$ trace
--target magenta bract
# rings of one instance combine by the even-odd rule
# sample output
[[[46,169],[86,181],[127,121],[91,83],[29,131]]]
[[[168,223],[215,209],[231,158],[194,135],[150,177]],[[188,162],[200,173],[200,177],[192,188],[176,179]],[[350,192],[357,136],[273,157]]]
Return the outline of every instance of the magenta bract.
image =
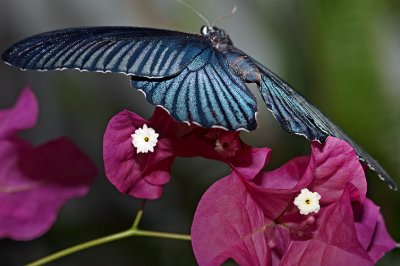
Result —
[[[251,179],[263,168],[270,155],[268,148],[254,148],[247,145],[240,140],[238,132],[230,132],[220,129],[206,129],[193,125],[175,122],[162,108],[157,107],[150,120],[146,120],[135,114],[126,110],[119,113],[111,119],[104,135],[103,148],[103,155],[106,174],[111,183],[121,192],[137,198],[156,199],[160,197],[164,186],[170,179],[170,168],[176,156],[186,157],[194,157],[198,156],[225,162],[240,175],[246,179]],[[138,153],[132,143],[131,133],[145,125],[154,129],[159,136],[154,152]]]
[[[97,171],[92,161],[71,142],[64,138],[52,141],[35,148],[29,143],[15,135],[19,130],[31,128],[36,123],[38,112],[38,106],[35,96],[29,88],[25,88],[15,106],[9,109],[0,111],[0,234],[0,238],[8,237],[17,240],[29,240],[40,236],[49,230],[56,219],[59,208],[69,199],[86,194],[91,183]]]
[[[203,196],[198,205],[192,225],[192,244],[197,259],[200,265],[218,265],[230,258],[242,265],[339,265],[347,263],[354,265],[371,265],[389,251],[395,247],[395,243],[388,233],[378,209],[370,200],[366,199],[366,182],[363,169],[350,145],[341,140],[329,137],[324,144],[313,143],[311,156],[295,158],[276,170],[258,174],[253,180],[243,178],[235,172],[213,184]],[[321,207],[320,212],[302,216],[293,201],[304,187],[321,195]]]

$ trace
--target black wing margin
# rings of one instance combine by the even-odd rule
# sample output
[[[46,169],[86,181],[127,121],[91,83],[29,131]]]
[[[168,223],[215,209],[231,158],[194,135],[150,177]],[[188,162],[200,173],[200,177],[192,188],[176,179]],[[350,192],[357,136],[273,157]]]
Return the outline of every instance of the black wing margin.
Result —
[[[52,70],[75,69],[84,71],[113,72],[142,77],[157,78],[174,75],[178,73],[203,50],[209,46],[202,35],[191,34],[167,30],[131,27],[84,27],[82,28],[72,28],[43,33],[25,39],[12,46],[2,54],[2,59],[7,63],[25,70]]]
[[[289,85],[264,66],[259,65],[262,71],[261,80],[259,85],[259,89],[264,100],[268,108],[272,113],[275,118],[285,130],[291,133],[304,136],[309,140],[316,140],[322,143],[329,136],[333,136],[346,141],[353,147],[360,161],[366,163],[370,169],[376,172],[380,178],[393,190],[397,190],[397,185],[376,160],[375,160],[366,152],[331,121],[326,117],[318,109],[308,102],[298,93],[292,89]]]

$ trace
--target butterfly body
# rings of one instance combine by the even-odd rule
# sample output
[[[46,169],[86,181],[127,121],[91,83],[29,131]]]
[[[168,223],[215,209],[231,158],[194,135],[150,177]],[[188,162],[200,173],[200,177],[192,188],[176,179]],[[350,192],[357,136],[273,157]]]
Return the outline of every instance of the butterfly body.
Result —
[[[360,160],[364,162],[373,170],[393,189],[397,189],[395,182],[376,161],[316,108],[273,72],[234,46],[228,34],[223,30],[213,26],[203,26],[200,34],[195,34],[159,29],[128,27],[94,27],[65,29],[36,35],[17,43],[3,53],[2,57],[5,62],[25,70],[52,70],[75,69],[87,71],[123,73],[130,76],[132,86],[144,93],[147,100],[154,105],[163,107],[176,119],[183,122],[194,123],[208,128],[215,127],[231,130],[254,130],[257,126],[256,118],[257,104],[254,96],[247,87],[245,83],[256,83],[265,103],[275,118],[286,131],[303,136],[310,140],[322,142],[329,136],[340,138],[350,143],[354,148]]]

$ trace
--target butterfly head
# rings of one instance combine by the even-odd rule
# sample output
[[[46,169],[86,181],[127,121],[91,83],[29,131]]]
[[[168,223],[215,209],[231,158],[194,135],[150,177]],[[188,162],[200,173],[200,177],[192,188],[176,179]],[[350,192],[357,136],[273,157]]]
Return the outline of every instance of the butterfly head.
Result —
[[[206,25],[201,27],[201,34],[206,37],[212,41],[214,45],[227,44],[231,45],[233,44],[229,36],[224,30],[214,26],[210,26]]]

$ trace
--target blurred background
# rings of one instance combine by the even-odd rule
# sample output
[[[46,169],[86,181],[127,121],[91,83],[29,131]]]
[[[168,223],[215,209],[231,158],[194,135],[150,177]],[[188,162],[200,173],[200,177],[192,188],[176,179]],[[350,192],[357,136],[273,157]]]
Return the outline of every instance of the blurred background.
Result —
[[[219,0],[187,1],[210,20],[229,13],[235,4],[238,8],[236,15],[220,22],[217,26],[226,29],[235,45],[276,72],[319,108],[380,162],[396,181],[400,184],[400,29],[400,2],[396,0],[311,0],[307,1],[285,0]],[[30,83],[40,101],[40,119],[35,128],[22,134],[36,145],[66,134],[96,161],[100,174],[87,196],[69,202],[63,207],[53,228],[41,238],[27,242],[0,240],[0,266],[20,265],[78,243],[126,229],[131,225],[140,201],[121,194],[110,184],[104,174],[102,159],[102,137],[109,119],[124,108],[131,110],[146,118],[150,117],[153,107],[147,103],[142,95],[130,87],[129,78],[118,74],[80,73],[76,71],[50,72],[23,72],[0,63],[0,109],[11,106],[24,86]],[[164,28],[197,33],[204,22],[192,11],[172,0],[116,0],[112,1],[100,0],[1,0],[0,5],[0,52],[20,39],[40,32],[73,26],[124,25]],[[196,206],[203,192],[214,182],[229,172],[223,164],[196,158],[177,160],[173,166],[172,181],[166,187],[162,198],[147,204],[141,225],[143,229],[188,233]],[[87,250],[57,261],[53,265],[196,265],[189,242],[143,238],[130,238]],[[268,168],[275,168],[294,156],[309,153],[309,143],[303,138],[291,135],[282,130],[267,111],[265,105],[260,103],[259,128],[254,132],[242,134],[247,143],[257,146],[268,146],[274,149],[272,161]],[[368,172],[369,196],[380,206],[390,232],[396,240],[400,242],[400,194],[392,191],[372,173]],[[381,261],[379,265],[400,265],[400,251],[393,251]]]

